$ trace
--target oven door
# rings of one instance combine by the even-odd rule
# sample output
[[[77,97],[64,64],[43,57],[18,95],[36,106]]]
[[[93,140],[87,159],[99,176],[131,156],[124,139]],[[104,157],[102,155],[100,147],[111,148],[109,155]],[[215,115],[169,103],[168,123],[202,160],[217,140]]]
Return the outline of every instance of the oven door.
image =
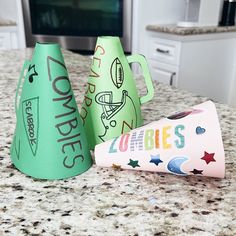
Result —
[[[86,50],[93,50],[98,36],[120,36],[125,52],[131,52],[131,38],[132,6],[132,1],[128,0],[53,0],[49,1],[45,0],[23,0],[23,8],[26,36],[27,46],[34,46],[36,41],[51,41],[60,43],[62,47],[69,49]]]

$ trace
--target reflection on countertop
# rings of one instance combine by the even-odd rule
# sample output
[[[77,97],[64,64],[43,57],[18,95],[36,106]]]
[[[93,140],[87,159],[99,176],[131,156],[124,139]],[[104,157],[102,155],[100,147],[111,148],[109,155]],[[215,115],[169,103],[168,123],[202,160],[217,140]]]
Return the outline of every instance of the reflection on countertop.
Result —
[[[189,35],[206,34],[215,33],[219,33],[236,32],[236,26],[211,26],[191,27],[180,27],[176,25],[166,24],[161,25],[163,24],[157,25],[159,24],[156,24],[152,25],[147,25],[146,28],[147,30],[152,31],[166,33],[186,36]]]

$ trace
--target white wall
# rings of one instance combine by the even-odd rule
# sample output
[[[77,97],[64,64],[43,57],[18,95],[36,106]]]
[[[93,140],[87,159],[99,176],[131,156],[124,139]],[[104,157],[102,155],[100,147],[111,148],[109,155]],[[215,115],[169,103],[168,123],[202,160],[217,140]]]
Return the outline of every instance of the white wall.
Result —
[[[231,58],[230,63],[231,63],[233,68],[234,68],[233,72],[232,79],[230,86],[230,91],[228,103],[232,106],[236,108],[236,47],[230,49],[234,52],[235,57],[233,58]],[[236,41],[235,39],[235,43],[236,45]]]
[[[0,18],[1,18],[14,21],[16,22],[17,20],[17,5],[16,0],[0,0]]]
[[[132,44],[132,53],[142,53],[146,51],[147,35],[146,26],[150,24],[170,24],[175,23],[184,19],[185,7],[185,0],[133,0],[133,21]],[[138,73],[137,67],[134,66],[134,71]]]
[[[25,40],[24,25],[23,19],[22,8],[21,0],[0,0],[0,19],[11,20],[17,23],[17,47],[21,48],[25,48],[26,46]]]

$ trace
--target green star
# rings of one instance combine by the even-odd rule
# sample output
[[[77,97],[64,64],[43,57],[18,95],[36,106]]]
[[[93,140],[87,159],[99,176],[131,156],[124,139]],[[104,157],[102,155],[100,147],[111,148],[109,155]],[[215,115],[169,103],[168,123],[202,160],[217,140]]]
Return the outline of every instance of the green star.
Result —
[[[130,158],[130,162],[127,164],[129,165],[133,167],[133,168],[138,167],[140,167],[137,160],[136,161],[131,159]]]

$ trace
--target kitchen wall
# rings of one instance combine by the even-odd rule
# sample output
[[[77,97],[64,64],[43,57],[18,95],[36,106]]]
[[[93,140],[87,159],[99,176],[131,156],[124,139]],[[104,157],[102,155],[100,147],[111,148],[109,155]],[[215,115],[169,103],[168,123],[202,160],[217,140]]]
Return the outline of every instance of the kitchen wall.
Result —
[[[183,21],[185,18],[185,9],[187,1],[188,0],[134,0],[133,9],[133,52],[143,51],[145,46],[146,40],[146,31],[145,29],[147,25],[152,24],[175,24],[179,21]],[[199,1],[192,0],[193,7],[192,10],[194,13],[199,7]],[[220,22],[223,4],[224,0],[221,0],[221,5],[219,15],[219,20]],[[190,20],[196,20],[196,15],[191,18],[190,15]],[[191,16],[191,12],[189,13]],[[215,0],[208,0],[213,1]]]
[[[25,41],[25,36],[23,18],[22,9],[21,0],[0,0],[0,20],[10,20],[16,23],[17,31],[17,39],[18,43],[17,44],[19,48],[23,48],[26,46]]]
[[[133,39],[132,46],[133,52],[144,51],[146,40],[146,26],[149,24],[167,24],[176,23],[176,22],[184,19],[185,7],[185,0],[134,0],[133,5]]]
[[[197,0],[192,0],[192,4],[191,2],[192,5],[191,12],[189,12],[190,20],[195,21],[196,19],[196,15],[193,14],[197,11],[198,11],[199,7],[200,0],[199,2],[199,0],[195,1]],[[221,15],[223,7],[224,0],[221,0],[219,14],[219,22],[221,18]],[[186,0],[186,2],[188,1],[190,0]],[[212,0],[207,0],[210,1]],[[235,19],[236,21],[236,16]]]
[[[17,5],[16,0],[0,0],[0,18],[11,20],[15,22],[17,22],[18,17],[17,14]]]

